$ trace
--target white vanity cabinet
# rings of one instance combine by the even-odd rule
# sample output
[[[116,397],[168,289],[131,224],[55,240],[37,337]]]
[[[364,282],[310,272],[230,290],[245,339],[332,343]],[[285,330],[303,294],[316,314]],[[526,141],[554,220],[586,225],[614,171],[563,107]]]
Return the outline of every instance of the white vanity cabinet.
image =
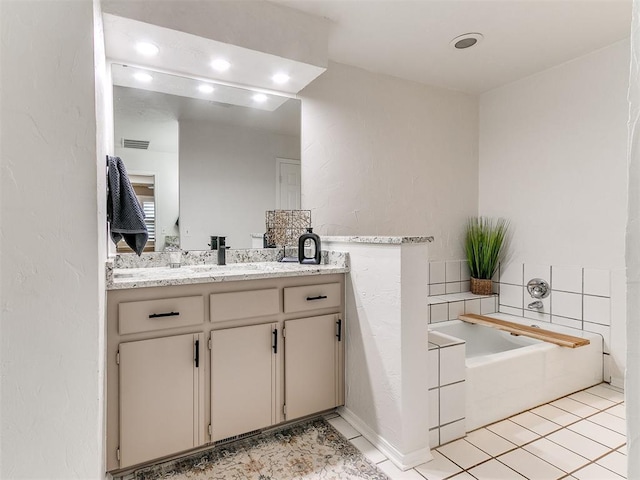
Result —
[[[211,411],[212,441],[216,441],[269,426],[275,424],[276,390],[276,368],[278,328],[278,323],[264,324],[218,330],[211,332]]]
[[[158,458],[198,446],[198,393],[202,385],[199,376],[200,362],[199,358],[204,336],[200,333],[180,335],[130,342],[124,342],[119,345],[119,362],[120,396],[119,401],[120,423],[120,467],[131,466],[154,458]]]
[[[344,274],[314,275],[110,290],[107,299],[107,471],[114,472],[188,452],[203,446],[333,408],[344,403]]]

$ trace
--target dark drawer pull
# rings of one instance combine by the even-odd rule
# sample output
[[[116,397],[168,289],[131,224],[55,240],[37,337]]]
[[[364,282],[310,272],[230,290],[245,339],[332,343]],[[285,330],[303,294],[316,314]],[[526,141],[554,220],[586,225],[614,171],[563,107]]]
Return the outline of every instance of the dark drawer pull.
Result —
[[[337,325],[337,334],[336,336],[339,342],[342,340],[342,320],[340,319],[338,319],[336,323]]]
[[[311,297],[307,297],[306,300],[309,301],[320,300],[329,298],[325,295],[318,295],[320,296]]]
[[[198,368],[199,368],[200,353],[199,348],[199,340],[196,340],[195,343],[195,359],[194,357],[195,363],[195,367]]]
[[[149,318],[158,318],[165,317],[178,316],[181,314],[178,312],[166,312],[168,313],[151,314],[150,313]]]
[[[273,339],[272,347],[274,355],[275,354],[277,354],[278,348],[278,331],[279,330],[275,329],[272,331]]]

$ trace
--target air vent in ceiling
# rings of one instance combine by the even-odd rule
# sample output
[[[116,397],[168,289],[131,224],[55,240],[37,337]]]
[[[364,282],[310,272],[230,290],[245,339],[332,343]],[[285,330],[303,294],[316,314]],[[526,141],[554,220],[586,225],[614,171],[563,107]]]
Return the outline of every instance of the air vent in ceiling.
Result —
[[[136,140],[132,139],[122,138],[122,146],[125,148],[144,149],[148,149],[150,143],[149,141],[141,140]]]

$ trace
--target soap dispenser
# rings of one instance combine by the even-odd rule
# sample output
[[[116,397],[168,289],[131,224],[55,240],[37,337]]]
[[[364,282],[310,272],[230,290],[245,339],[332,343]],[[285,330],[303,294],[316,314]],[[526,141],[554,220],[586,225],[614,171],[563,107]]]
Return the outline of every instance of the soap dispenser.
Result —
[[[299,237],[298,248],[298,255],[299,263],[304,264],[320,264],[321,256],[321,246],[320,237],[316,234],[313,233],[312,228],[308,228],[306,233]],[[313,251],[313,256],[309,257],[306,256],[305,245],[308,241],[310,243]]]

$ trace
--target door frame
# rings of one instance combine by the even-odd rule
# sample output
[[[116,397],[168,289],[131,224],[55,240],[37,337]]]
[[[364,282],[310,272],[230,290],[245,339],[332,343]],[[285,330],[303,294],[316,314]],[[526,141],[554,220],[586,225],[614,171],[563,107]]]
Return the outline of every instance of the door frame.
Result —
[[[281,193],[281,164],[290,164],[297,165],[301,167],[301,159],[293,159],[280,157],[276,157],[276,204],[276,209],[281,209],[280,195]]]

